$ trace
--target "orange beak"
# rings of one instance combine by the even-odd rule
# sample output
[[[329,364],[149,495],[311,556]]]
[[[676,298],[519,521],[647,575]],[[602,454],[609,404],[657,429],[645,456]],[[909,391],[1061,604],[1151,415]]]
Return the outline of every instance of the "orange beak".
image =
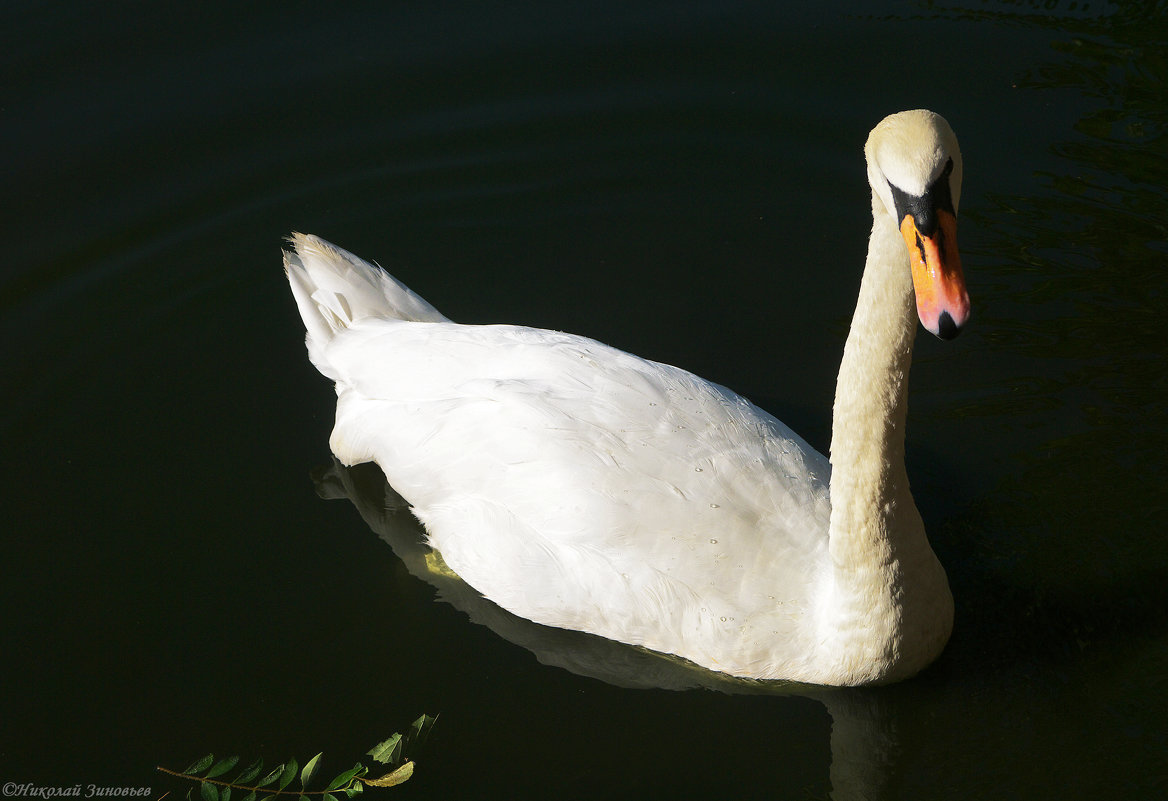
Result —
[[[956,244],[956,218],[952,212],[938,208],[934,212],[937,216],[937,225],[931,236],[921,234],[912,213],[905,213],[901,223],[900,230],[908,248],[918,314],[923,326],[933,334],[943,339],[952,339],[960,332],[970,317],[970,301],[966,288],[960,258]]]

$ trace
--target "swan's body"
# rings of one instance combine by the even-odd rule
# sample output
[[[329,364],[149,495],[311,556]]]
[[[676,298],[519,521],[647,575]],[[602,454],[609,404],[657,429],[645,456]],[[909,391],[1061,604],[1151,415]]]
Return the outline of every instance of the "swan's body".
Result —
[[[430,543],[465,581],[508,611],[546,625],[576,629],[684,657],[705,667],[743,677],[848,685],[896,680],[916,673],[939,654],[951,631],[953,608],[945,574],[930,548],[908,486],[903,457],[907,378],[914,335],[914,277],[920,318],[933,332],[952,337],[969,314],[952,232],[961,174],[957,143],[944,120],[926,111],[891,116],[873,131],[866,147],[873,195],[874,224],[860,296],[838,379],[831,464],[782,423],[734,393],[675,367],[647,361],[580,336],[513,326],[470,326],[453,323],[380,269],[315,237],[294,234],[285,267],[307,329],[310,359],[337,387],[339,405],[330,447],[347,464],[375,460],[427,528]]]

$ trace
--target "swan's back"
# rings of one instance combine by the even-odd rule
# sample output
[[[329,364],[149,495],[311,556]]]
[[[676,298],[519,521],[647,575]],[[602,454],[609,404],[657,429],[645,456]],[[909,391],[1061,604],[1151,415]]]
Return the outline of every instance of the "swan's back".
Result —
[[[713,668],[760,677],[788,677],[814,651],[805,624],[826,559],[828,462],[782,423],[730,391],[680,369],[642,359],[580,336],[513,326],[468,326],[451,323],[432,309],[431,321],[393,319],[396,300],[389,298],[381,314],[366,314],[321,336],[313,362],[337,382],[339,401],[331,448],[347,464],[375,460],[426,526],[430,542],[461,577],[503,608],[531,620],[676,653]],[[316,303],[345,295],[336,289],[300,306],[302,313]],[[405,287],[379,279],[363,279],[357,286]],[[316,313],[328,321],[345,317],[328,307]]]

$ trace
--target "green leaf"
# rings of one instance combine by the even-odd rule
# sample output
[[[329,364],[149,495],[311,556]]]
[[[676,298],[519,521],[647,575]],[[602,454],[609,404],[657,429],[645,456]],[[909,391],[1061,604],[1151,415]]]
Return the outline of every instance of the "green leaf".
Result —
[[[364,785],[358,782],[343,790],[348,798],[352,798],[357,795],[361,794],[364,790]]]
[[[211,765],[214,759],[213,754],[208,754],[194,762],[183,771],[184,774],[191,775],[196,775]]]
[[[385,775],[376,779],[370,780],[366,779],[362,781],[366,784],[378,787],[389,787],[401,784],[408,780],[413,775],[414,765],[413,761],[407,761],[396,769]]]
[[[220,788],[220,801],[230,801],[232,787],[224,786]]]
[[[246,796],[241,801],[255,801],[256,797],[256,793],[253,791]]]
[[[422,737],[434,724],[436,717],[424,713],[412,723],[409,736],[412,739],[417,739]]]
[[[286,766],[282,763],[274,768],[261,780],[257,783],[256,787],[264,787],[274,782],[283,775]]]
[[[200,782],[200,793],[202,801],[219,801],[218,791],[215,785],[213,785],[207,782]]]
[[[259,774],[262,769],[263,763],[262,757],[254,761],[250,766],[245,769],[234,779],[233,784],[242,785],[254,780]]]
[[[324,793],[322,796],[321,801],[337,801],[335,797],[328,793]]]
[[[204,778],[214,778],[226,772],[235,766],[239,760],[239,756],[233,756],[224,759],[215,764],[205,775]]]
[[[277,786],[279,790],[284,790],[292,781],[298,772],[299,765],[295,759],[291,759],[284,765],[284,769]]]
[[[340,774],[331,781],[325,788],[326,792],[336,790],[350,783],[357,775],[362,774],[367,769],[359,763],[351,769]]]
[[[396,752],[400,751],[401,739],[401,733],[396,733],[388,739],[376,745],[366,753],[376,761],[383,764],[391,764],[396,758]]]
[[[319,763],[322,753],[318,753],[316,756],[312,757],[304,767],[300,774],[301,782],[301,786],[303,790],[307,790],[310,783],[314,777],[318,770]]]

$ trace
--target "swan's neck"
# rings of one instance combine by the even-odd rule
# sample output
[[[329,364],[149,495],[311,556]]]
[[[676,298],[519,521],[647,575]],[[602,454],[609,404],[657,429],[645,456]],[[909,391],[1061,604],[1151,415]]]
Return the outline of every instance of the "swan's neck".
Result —
[[[841,652],[860,656],[897,674],[914,645],[906,640],[947,639],[951,618],[951,601],[944,573],[928,545],[921,519],[911,496],[904,461],[907,385],[916,325],[913,289],[906,245],[880,200],[873,196],[874,224],[858,301],[846,344],[837,383],[831,449],[830,588],[824,622],[848,642],[837,643]]]
[[[904,447],[908,376],[915,333],[913,288],[906,246],[878,199],[874,199],[874,225],[857,303],[837,380],[831,449],[831,555],[838,567],[868,567],[887,560],[891,544],[887,521],[900,513],[901,504],[912,506],[904,464]]]

